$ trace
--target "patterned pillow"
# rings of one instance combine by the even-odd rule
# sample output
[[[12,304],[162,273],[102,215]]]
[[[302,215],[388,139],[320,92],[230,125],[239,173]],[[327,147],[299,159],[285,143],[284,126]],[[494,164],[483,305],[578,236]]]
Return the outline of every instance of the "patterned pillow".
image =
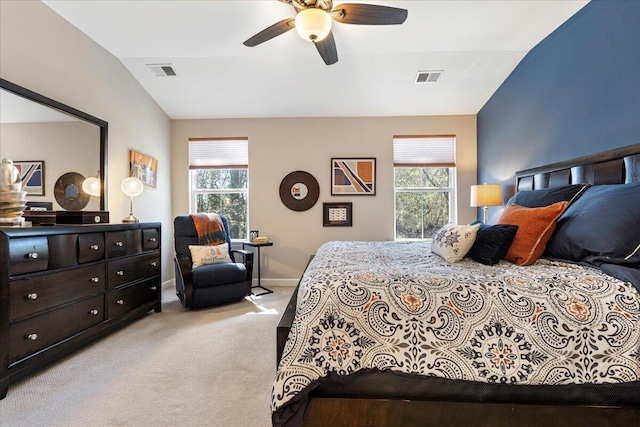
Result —
[[[551,236],[556,227],[556,222],[568,206],[568,202],[562,201],[545,207],[529,208],[513,204],[506,207],[496,223],[501,224],[513,224],[519,226],[516,235],[505,257],[505,259],[518,265],[528,265],[532,264],[542,255]]]
[[[193,245],[189,245],[189,249],[191,253],[192,263],[192,268],[194,269],[203,265],[222,263],[229,263],[233,262],[229,256],[228,243],[217,245],[201,246]]]
[[[447,224],[438,231],[433,238],[431,247],[431,251],[445,259],[447,262],[452,263],[462,260],[471,248],[475,240],[480,225],[465,225]]]
[[[480,228],[477,233],[476,239],[472,247],[467,254],[467,256],[485,265],[494,265],[505,257],[517,232],[518,226],[510,224],[504,224],[488,225],[480,223],[477,221],[470,225],[480,224]]]

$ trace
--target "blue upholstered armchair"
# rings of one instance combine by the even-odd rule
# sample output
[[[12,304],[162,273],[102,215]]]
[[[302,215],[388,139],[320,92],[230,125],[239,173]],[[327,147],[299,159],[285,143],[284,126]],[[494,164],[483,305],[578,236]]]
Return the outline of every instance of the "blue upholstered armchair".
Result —
[[[193,269],[189,245],[198,245],[198,235],[191,216],[177,216],[174,221],[174,241],[176,254],[174,258],[176,287],[176,293],[186,308],[201,308],[240,300],[251,293],[253,262],[253,253],[245,250],[231,250],[231,243],[228,220],[224,215],[220,215],[225,228],[226,240],[230,249],[230,256],[234,263],[227,263],[203,265]],[[242,257],[242,262],[236,263],[236,256]]]

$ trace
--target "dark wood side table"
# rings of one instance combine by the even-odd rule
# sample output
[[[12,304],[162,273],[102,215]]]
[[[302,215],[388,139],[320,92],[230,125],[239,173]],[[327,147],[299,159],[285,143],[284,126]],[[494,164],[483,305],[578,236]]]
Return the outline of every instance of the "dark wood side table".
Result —
[[[252,286],[252,288],[259,288],[265,291],[257,294],[252,292],[252,295],[257,296],[273,293],[273,291],[265,287],[261,286],[261,278],[260,257],[261,259],[260,253],[261,247],[273,246],[273,242],[260,243],[250,242],[243,242],[242,245],[244,251],[246,245],[247,246],[257,248],[257,271],[258,283],[256,286]]]

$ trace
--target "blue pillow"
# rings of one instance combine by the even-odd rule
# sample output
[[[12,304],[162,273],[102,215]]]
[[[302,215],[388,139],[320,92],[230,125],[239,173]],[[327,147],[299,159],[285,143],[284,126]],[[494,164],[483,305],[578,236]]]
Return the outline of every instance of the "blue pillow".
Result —
[[[506,224],[488,225],[484,224],[479,221],[475,221],[471,225],[481,224],[476,236],[476,240],[467,255],[476,261],[486,265],[493,265],[500,261],[506,255],[518,229],[518,225]]]
[[[640,262],[640,183],[590,186],[563,214],[558,220],[556,229],[547,246],[544,256],[578,262],[586,262],[597,265],[602,263],[625,264],[636,264]]]
[[[570,204],[579,198],[589,186],[588,184],[574,184],[544,189],[520,191],[508,200],[507,205],[515,204],[526,207],[532,208],[548,206],[557,202],[566,201]]]

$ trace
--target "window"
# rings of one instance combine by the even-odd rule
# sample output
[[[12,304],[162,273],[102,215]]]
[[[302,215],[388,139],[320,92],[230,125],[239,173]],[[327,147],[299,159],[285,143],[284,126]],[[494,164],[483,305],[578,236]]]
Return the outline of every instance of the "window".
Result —
[[[394,176],[395,208],[395,239],[420,239],[431,238],[444,224],[455,221],[455,136],[394,136]]]
[[[196,213],[216,213],[223,214],[228,217],[230,224],[230,235],[232,239],[248,239],[248,142],[247,138],[209,138],[205,139],[189,139],[189,153],[191,212]]]

